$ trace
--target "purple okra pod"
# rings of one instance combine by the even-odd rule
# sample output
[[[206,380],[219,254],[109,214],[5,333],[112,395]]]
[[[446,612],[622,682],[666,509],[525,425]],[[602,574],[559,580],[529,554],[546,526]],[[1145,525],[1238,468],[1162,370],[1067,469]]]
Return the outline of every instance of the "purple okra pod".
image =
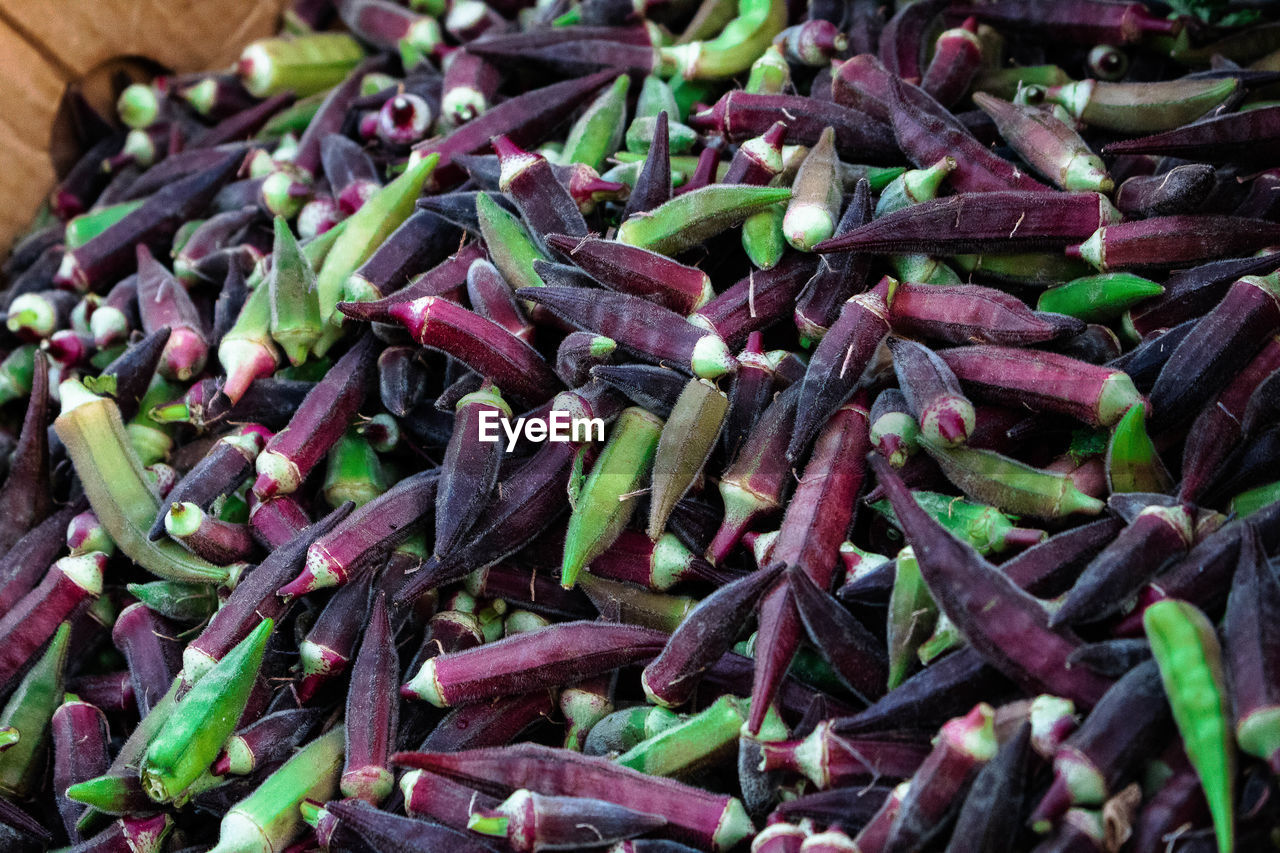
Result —
[[[906,335],[958,345],[977,343],[1023,346],[1066,337],[1084,330],[1085,322],[1064,316],[1033,311],[1021,299],[994,288],[968,284],[948,285],[919,284],[905,282],[898,284],[890,309],[890,322],[895,331]]]
[[[878,57],[892,73],[915,84],[921,80],[926,68],[923,59],[929,34],[946,4],[940,0],[931,0],[920,4],[912,4],[915,8],[904,7],[896,11],[880,32]]]
[[[164,534],[164,521],[170,507],[177,503],[189,502],[205,510],[209,509],[214,501],[238,488],[253,469],[253,462],[272,434],[256,424],[247,424],[219,439],[202,459],[194,465],[161,503],[157,518],[148,535],[154,542]]]
[[[567,386],[575,387],[591,380],[593,367],[609,364],[617,347],[616,342],[609,338],[588,332],[574,331],[565,336],[557,350],[555,369],[556,373]]]
[[[160,360],[159,372],[166,378],[178,381],[185,381],[200,373],[208,359],[209,349],[203,321],[189,295],[176,278],[155,259],[144,244],[137,247],[138,285],[138,306],[143,332],[150,334],[163,327],[170,327],[170,334]]]
[[[788,583],[793,603],[811,641],[844,685],[859,697],[869,701],[882,696],[889,677],[888,661],[880,640],[828,593],[817,586],[807,574],[793,567],[788,570]]]
[[[798,252],[787,255],[775,266],[767,270],[751,272],[703,306],[690,318],[691,322],[713,330],[730,346],[742,346],[751,332],[762,330],[793,314],[796,299],[814,274],[819,262],[811,254]]]
[[[669,417],[677,399],[687,383],[687,375],[663,365],[631,364],[602,365],[591,370],[590,378],[599,380],[624,395],[633,403],[664,419]]]
[[[745,620],[755,608],[759,600],[781,575],[783,564],[775,563],[722,586],[704,599],[688,614],[666,642],[661,652],[645,669],[641,677],[641,683],[649,700],[665,707],[676,707],[688,701],[696,688],[700,675],[731,648]]]
[[[1279,267],[1280,263],[1272,254],[1263,254],[1213,261],[1185,270],[1174,272],[1164,283],[1165,290],[1162,295],[1145,301],[1129,312],[1127,322],[1132,325],[1136,333],[1145,338],[1156,330],[1172,328],[1191,319],[1197,319],[1212,309],[1223,297],[1233,282],[1244,276],[1269,274]]]
[[[733,378],[729,392],[730,403],[721,434],[720,447],[730,461],[734,459],[746,438],[773,397],[775,381],[775,363],[763,350],[763,337],[761,332],[752,332],[748,337],[744,350],[736,357],[740,365]]]
[[[658,815],[638,811],[603,800],[580,797],[548,796],[520,788],[496,807],[475,809],[468,821],[468,829],[476,833],[504,838],[519,853],[535,853],[542,850],[571,849],[612,843],[659,829],[666,825],[666,819]]]
[[[927,740],[912,732],[846,737],[836,733],[829,721],[822,721],[802,740],[762,741],[762,768],[766,770],[783,770],[804,775],[820,789],[841,787],[860,781],[872,780],[882,777],[901,779],[908,778],[918,769],[929,753]]]
[[[137,209],[77,249],[65,255],[56,280],[76,290],[96,289],[109,282],[125,271],[135,257],[135,246],[142,243],[157,251],[166,244],[180,225],[198,215],[237,168],[241,159],[240,152],[223,154],[208,167],[161,187]]]
[[[121,611],[112,629],[112,642],[124,657],[127,663],[140,716],[145,716],[160,700],[173,682],[182,666],[182,649],[178,636],[181,629],[174,623],[141,604],[133,604]]]
[[[393,303],[385,312],[373,307],[380,303],[340,303],[340,310],[357,318],[378,320],[393,319],[402,324],[418,343],[445,352],[492,381],[508,395],[530,404],[543,403],[561,387],[558,377],[538,352],[530,345],[495,322],[440,297],[428,296],[405,303]]]
[[[1066,257],[1083,259],[1100,270],[1181,268],[1221,258],[1244,256],[1280,243],[1280,224],[1263,220],[1232,216],[1183,214],[1157,217],[1114,224],[1105,224],[1084,242],[1066,248]]]
[[[43,355],[36,355],[33,364],[31,394],[17,443],[13,449],[8,472],[0,492],[0,552],[8,551],[29,531],[50,515],[54,508],[50,487],[49,421],[51,405],[48,362]]]
[[[949,107],[964,97],[975,77],[982,68],[982,45],[977,33],[977,20],[969,17],[960,26],[946,30],[939,35],[934,47],[934,53],[919,86],[942,104]]]
[[[379,343],[373,335],[367,333],[346,353],[308,394],[283,430],[273,435],[255,461],[257,476],[252,490],[261,500],[296,491],[310,471],[339,439],[362,404],[372,383]]]
[[[491,140],[501,168],[498,188],[513,199],[536,238],[544,239],[551,234],[561,234],[570,237],[586,237],[588,233],[587,225],[579,208],[567,189],[556,177],[549,162],[542,155],[524,150],[500,133]]]
[[[440,556],[451,552],[479,518],[498,480],[503,444],[497,437],[497,427],[512,417],[511,409],[491,383],[486,382],[479,390],[462,398],[457,404],[453,432],[442,460],[435,499],[435,555]]]
[[[80,499],[56,511],[20,538],[0,558],[0,612],[8,612],[15,603],[35,587],[64,549],[65,532],[73,519],[87,508],[87,501]]]
[[[166,533],[181,544],[193,554],[215,565],[226,566],[250,561],[257,551],[257,544],[248,525],[219,519],[193,503],[181,502],[169,506],[164,523]]]
[[[554,710],[553,691],[538,690],[530,693],[514,695],[489,702],[466,705],[450,710],[420,744],[417,751],[425,752],[455,752],[463,750],[507,745],[531,725],[551,715]]]
[[[1061,606],[1050,619],[1050,626],[1071,625],[1103,619],[1119,611],[1166,562],[1185,554],[1193,543],[1193,517],[1185,507],[1152,505],[1145,508],[1086,566]]]
[[[919,426],[921,440],[927,445],[950,447],[965,443],[975,428],[976,414],[972,403],[963,393],[954,374],[941,358],[922,344],[903,338],[889,336],[888,344],[899,385],[910,409]]]
[[[446,707],[575,682],[619,667],[653,659],[668,640],[665,633],[641,627],[585,622],[557,624],[537,631],[519,634],[474,649],[429,659],[401,690],[403,697],[424,700],[439,707]]]
[[[366,573],[341,588],[330,598],[305,637],[298,644],[302,678],[297,687],[297,695],[302,702],[308,701],[329,682],[342,675],[355,655],[359,637],[368,613],[369,595],[373,580],[373,573]]]
[[[1050,193],[1009,190],[996,192],[966,193],[922,202],[897,210],[847,233],[822,242],[815,249],[820,252],[853,250],[877,253],[920,252],[943,254],[1028,251],[1065,247],[1118,220],[1118,215],[1105,196],[1097,193]]]
[[[1172,718],[1156,664],[1154,660],[1138,665],[1108,690],[1079,728],[1059,747],[1054,756],[1054,780],[1032,815],[1033,826],[1044,832],[1071,807],[1077,805],[1100,805],[1139,773],[1145,759],[1163,746],[1173,731]]]
[[[525,311],[512,292],[511,287],[496,266],[488,261],[480,260],[473,263],[467,274],[466,285],[468,300],[475,313],[496,323],[513,335],[525,341],[532,342],[535,330],[526,316]]]
[[[533,744],[521,744],[510,747],[472,750],[456,753],[400,753],[393,757],[394,763],[426,770],[484,790],[512,791],[524,788],[553,796],[597,796],[621,806],[665,817],[668,823],[659,834],[716,851],[729,850],[755,831],[739,800],[710,792],[668,779],[646,775],[602,758],[584,756],[574,752]]]
[[[497,848],[480,840],[476,835],[462,832],[444,825],[395,815],[358,800],[331,800],[321,807],[316,818],[316,836],[326,849],[341,850],[382,850],[400,853],[429,853],[445,849],[459,853],[496,853]]]
[[[704,378],[715,379],[734,370],[736,363],[725,341],[718,335],[693,324],[680,315],[638,296],[612,292],[592,292],[566,287],[521,288],[517,295],[544,307],[557,317],[576,327],[612,338],[622,346],[645,360],[666,363]]]
[[[394,778],[387,765],[398,723],[398,699],[396,693],[399,665],[394,636],[386,608],[385,595],[380,592],[374,597],[370,618],[353,667],[347,699],[345,764],[339,787],[344,796],[359,798],[375,806],[390,795],[394,787]]]
[[[55,633],[61,623],[74,615],[102,592],[103,574],[107,561],[106,554],[93,552],[82,556],[61,558],[50,567],[41,583],[17,601],[0,619],[0,685],[9,684]]]
[[[584,235],[579,237],[563,234],[550,234],[545,239],[549,246],[563,253],[600,283],[610,289],[643,297],[681,314],[689,314],[714,298],[710,277],[701,269],[684,265],[661,254],[637,247]]]
[[[50,721],[50,735],[54,753],[53,779],[58,811],[69,839],[74,844],[84,839],[75,826],[84,810],[83,805],[69,799],[65,792],[71,785],[91,779],[105,773],[110,762],[108,750],[107,721],[103,711],[89,702],[69,699],[57,708]]]
[[[1022,828],[1020,824],[1028,794],[1033,756],[1031,745],[1032,724],[1024,721],[1013,736],[1001,743],[995,757],[985,764],[974,778],[957,816],[955,827],[946,849],[947,853],[996,853],[1012,846]]]
[[[500,800],[454,781],[448,777],[424,770],[410,770],[401,777],[400,785],[403,796],[405,812],[410,817],[428,819],[459,830],[466,830],[469,817],[474,807],[491,808],[499,804]]]
[[[1063,3],[1046,0],[998,0],[991,2],[959,7],[950,11],[956,14],[974,15],[981,20],[1017,31],[1043,32],[1052,38],[1084,45],[1106,44],[1121,45],[1137,42],[1147,35],[1175,35],[1182,29],[1182,20],[1159,18],[1141,3],[1116,3],[1099,0],[1073,0]]]
[[[785,456],[793,463],[798,461],[828,417],[849,399],[859,385],[864,371],[871,362],[881,342],[889,332],[889,309],[898,282],[887,275],[870,291],[851,297],[844,305],[837,319],[815,349],[802,382],[795,426]]]
[[[984,658],[1011,678],[1035,690],[1069,698],[1087,707],[1096,703],[1111,684],[1109,679],[1069,666],[1066,660],[1081,642],[1067,630],[1049,628],[1049,616],[1039,602],[1021,590],[969,546],[955,538],[918,505],[903,482],[884,460],[876,456],[870,462],[881,485],[885,488],[904,533],[914,549],[924,579],[942,612],[946,614],[970,643]]]
[[[187,683],[194,683],[238,643],[250,634],[264,618],[278,619],[286,610],[286,602],[276,595],[277,588],[297,574],[306,557],[308,547],[319,538],[330,531],[351,513],[353,505],[349,503],[337,508],[321,520],[300,530],[288,542],[274,543],[274,550],[252,571],[245,576],[214,615],[199,636],[189,643],[183,653],[183,680]],[[270,507],[272,501],[260,506]]]
[[[460,230],[451,226],[439,216],[431,211],[419,209],[410,214],[352,274],[344,285],[345,298],[369,301],[396,294],[409,283],[414,275],[424,269],[433,267],[446,258],[459,242]]]
[[[1257,529],[1247,523],[1241,544],[1237,569],[1229,596],[1224,626],[1224,647],[1231,676],[1230,683],[1237,741],[1242,751],[1265,761],[1273,768],[1280,765],[1280,728],[1277,724],[1277,713],[1280,708],[1275,668],[1280,662],[1276,616],[1280,603],[1280,585],[1267,561],[1266,551]]]
[[[844,301],[867,288],[872,259],[865,253],[846,251],[828,253],[824,255],[817,269],[796,298],[794,313],[795,323],[803,338],[820,339],[835,321]],[[869,223],[873,213],[870,184],[861,178],[855,186],[853,194],[836,228],[832,239],[837,239]]]
[[[272,765],[289,756],[297,746],[306,741],[324,714],[324,709],[312,708],[286,708],[263,716],[252,723],[237,730],[225,743],[221,752],[209,770],[215,776],[237,775],[242,776]]]
[[[424,519],[429,518],[435,499],[439,477],[437,468],[404,478],[390,489],[362,506],[314,540],[306,550],[306,560],[301,572],[286,585],[280,587],[279,594],[287,599],[326,587],[340,586],[370,573],[384,561],[389,550],[409,536]]]
[[[763,135],[782,117],[786,117],[784,142],[789,144],[814,145],[826,127],[833,127],[836,153],[859,162],[895,162],[898,158],[890,127],[858,110],[797,95],[753,94],[734,89],[721,97],[713,107],[689,117],[689,124],[700,130],[719,130],[729,142],[741,142]]]
[[[1114,516],[1109,516],[1057,534],[1002,563],[1000,568],[1015,584],[1033,594],[1042,597],[1058,594],[1065,591],[1088,563],[1109,544],[1124,527],[1122,520]]]

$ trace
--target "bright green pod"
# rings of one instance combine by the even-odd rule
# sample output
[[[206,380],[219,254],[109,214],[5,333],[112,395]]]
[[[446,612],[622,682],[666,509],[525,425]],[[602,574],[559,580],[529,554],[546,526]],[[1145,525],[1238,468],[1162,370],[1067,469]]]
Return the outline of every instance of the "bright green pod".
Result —
[[[649,212],[631,217],[619,226],[616,237],[618,241],[668,255],[674,255],[693,247],[743,221],[749,216],[772,205],[788,201],[791,195],[790,188],[713,184],[675,197]]]
[[[715,103],[724,87],[720,84],[712,81],[700,80],[693,80],[677,77],[670,81],[671,90],[678,107],[678,115],[670,118],[686,121],[694,105]]]
[[[122,122],[131,129],[145,129],[154,123],[159,117],[162,105],[162,96],[155,86],[147,83],[134,83],[125,87],[116,100],[116,112]]]
[[[1161,675],[1165,690],[1187,756],[1199,777],[1214,825],[1219,853],[1231,853],[1235,848],[1234,795],[1236,755],[1219,640],[1212,624],[1203,612],[1190,603],[1174,599],[1164,599],[1149,606],[1143,613],[1143,626]]]
[[[329,90],[325,89],[298,100],[273,115],[254,136],[255,140],[263,141],[277,139],[287,134],[301,134],[306,130],[329,94]]]
[[[11,726],[0,727],[0,753],[11,747],[20,741],[20,734],[18,730]]]
[[[1105,323],[1121,315],[1128,309],[1146,299],[1158,296],[1164,292],[1163,286],[1151,280],[1126,272],[1112,272],[1078,278],[1063,285],[1044,291],[1037,302],[1037,310],[1068,315],[1089,322]]]
[[[938,610],[924,581],[912,548],[906,546],[897,555],[894,584],[890,595],[887,626],[887,638],[890,662],[888,688],[892,690],[904,681],[913,669],[920,645],[932,634],[938,618]]]
[[[932,634],[917,648],[917,654],[921,664],[927,666],[934,660],[946,653],[964,644],[965,640],[955,625],[943,612],[939,617]]]
[[[739,0],[738,13],[714,39],[660,48],[659,53],[665,70],[670,69],[688,79],[722,79],[734,76],[750,69],[753,63],[769,46],[786,25],[787,4],[769,0]]]
[[[513,289],[524,287],[539,287],[545,285],[532,266],[536,260],[550,260],[538,246],[521,220],[496,203],[488,193],[478,192],[476,198],[476,208],[482,236],[493,263]]]
[[[23,344],[13,349],[0,363],[0,405],[19,399],[25,399],[30,395],[34,372],[34,355],[38,348],[36,344]]]
[[[63,700],[65,667],[70,640],[70,623],[62,622],[48,647],[19,683],[0,712],[0,728],[12,728],[18,732],[18,740],[0,753],[0,793],[21,800],[35,792],[41,780],[46,750],[50,739],[49,727],[52,716]]]
[[[598,170],[621,145],[626,127],[626,98],[630,82],[629,75],[618,75],[612,85],[598,95],[571,128],[559,159],[560,164],[581,163]]]
[[[1105,503],[1078,490],[1069,476],[1033,467],[990,450],[962,446],[944,448],[924,443],[925,447],[950,481],[970,498],[978,502],[990,504],[1008,513],[1046,518],[1060,518],[1076,513],[1096,515],[1105,508]]]
[[[965,541],[982,554],[1000,553],[1012,547],[1028,547],[1041,541],[1048,535],[1042,530],[1016,527],[1012,518],[995,507],[971,502],[955,496],[921,490],[912,490],[916,503],[952,534]],[[891,523],[897,525],[897,519],[888,500],[883,499],[870,505]]]
[[[131,583],[126,586],[128,592],[150,609],[167,618],[183,622],[198,622],[210,617],[217,610],[219,603],[216,585],[202,583],[162,580],[145,583]]]
[[[345,752],[345,729],[339,725],[300,749],[256,788],[250,795],[233,806],[222,819],[218,843],[210,853],[277,853],[284,850],[305,829],[301,807],[305,800],[322,803],[336,798]]]
[[[92,807],[105,814],[124,814],[134,807],[136,788],[133,775],[124,776],[111,773],[94,777],[72,785],[66,789],[65,794],[68,799]]]
[[[617,419],[610,437],[574,501],[566,535],[561,574],[561,586],[572,589],[580,572],[611,545],[629,521],[636,505],[637,494],[649,472],[663,426],[663,420],[640,407],[628,407]]]
[[[179,396],[183,390],[178,386],[170,383],[157,373],[153,378],[146,392],[139,401],[137,414],[126,424],[126,432],[144,468],[167,459],[173,447],[173,426],[151,417],[151,410]]]
[[[783,230],[783,225],[787,208],[778,203],[748,217],[743,223],[741,240],[743,248],[752,264],[757,268],[763,270],[771,269],[779,263],[787,248],[787,240]]]
[[[162,727],[148,745],[140,769],[144,789],[150,798],[159,803],[178,801],[217,757],[244,710],[257,677],[274,622],[268,617],[202,676],[178,702]]]
[[[364,51],[356,39],[345,33],[324,32],[302,35],[292,38],[266,38],[253,42],[243,50],[236,69],[245,86],[255,97],[264,98],[287,91],[303,97],[319,93],[341,82],[363,59]]]
[[[326,502],[332,507],[336,507],[349,500],[358,507],[362,506],[385,492],[391,485],[389,476],[368,440],[353,430],[348,430],[329,452],[322,492]]]
[[[103,232],[140,207],[146,199],[121,202],[92,210],[74,217],[67,222],[64,240],[65,248],[70,251],[78,248]]]
[[[1169,494],[1173,489],[1174,481],[1161,459],[1146,429],[1146,408],[1140,403],[1132,406],[1113,427],[1107,447],[1105,463],[1111,493],[1138,492]]]
[[[334,238],[317,274],[317,285],[321,320],[340,325],[341,315],[335,316],[336,305],[350,276],[414,211],[416,201],[439,159],[437,153],[410,163],[402,174],[380,189],[346,220],[342,232]]]
[[[771,44],[752,63],[744,91],[751,94],[783,94],[791,83],[790,67],[785,58],[779,45]]]
[[[1232,498],[1229,504],[1229,512],[1243,518],[1253,514],[1280,499],[1280,480],[1244,491]]]
[[[651,540],[656,541],[663,535],[667,521],[677,502],[684,497],[700,474],[718,439],[729,408],[728,396],[706,379],[691,379],[679,395],[662,430],[654,458],[649,518],[647,532]]]
[[[746,721],[749,702],[743,698],[727,695],[722,696],[702,711],[636,745],[614,761],[621,765],[654,776],[686,776],[736,751],[736,747],[741,730]]]
[[[662,112],[666,112],[670,120],[676,121],[679,114],[679,109],[670,86],[661,78],[655,75],[647,75],[643,81],[636,105],[635,118],[655,118]]]
[[[274,222],[274,237],[271,272],[267,282],[271,314],[270,328],[272,337],[284,352],[291,364],[298,365],[306,359],[308,352],[319,338],[323,329],[319,305],[316,274],[284,217],[276,216]]]
[[[646,155],[652,144],[658,120],[654,117],[640,116],[633,120],[625,134],[626,151]],[[668,142],[670,154],[679,155],[684,154],[692,149],[699,139],[697,131],[678,121],[668,120]]]

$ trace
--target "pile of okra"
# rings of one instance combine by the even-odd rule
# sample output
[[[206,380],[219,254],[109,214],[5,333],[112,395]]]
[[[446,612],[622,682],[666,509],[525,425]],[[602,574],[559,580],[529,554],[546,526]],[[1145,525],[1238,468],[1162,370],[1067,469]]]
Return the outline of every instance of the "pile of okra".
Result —
[[[1280,13],[1267,3],[1226,0],[792,0],[294,0],[278,36],[247,45],[234,68],[124,84],[109,116],[73,90],[64,104],[81,153],[3,267],[0,407],[0,850],[92,853],[530,853],[547,849],[624,853],[1142,853],[1276,849],[1280,803]]]

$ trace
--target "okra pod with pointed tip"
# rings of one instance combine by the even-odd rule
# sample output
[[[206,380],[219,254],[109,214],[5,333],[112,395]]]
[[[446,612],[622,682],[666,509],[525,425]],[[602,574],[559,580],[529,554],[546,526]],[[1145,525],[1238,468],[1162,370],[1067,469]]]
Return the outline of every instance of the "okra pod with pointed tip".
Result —
[[[792,253],[783,257],[768,269],[752,271],[702,307],[690,317],[690,322],[713,330],[731,346],[740,346],[751,332],[762,330],[794,314],[795,301],[814,273],[819,261],[810,253]]]
[[[690,117],[690,124],[700,130],[718,130],[729,142],[741,142],[766,134],[782,115],[794,116],[787,120],[783,140],[787,144],[814,145],[828,125],[834,129],[836,152],[854,162],[893,163],[898,159],[890,127],[863,112],[835,103],[785,94],[755,94],[735,89],[722,96],[713,107]]]
[[[1199,118],[1231,96],[1241,85],[1237,79],[1228,77],[1220,79],[1197,79],[1187,78],[1163,81],[1114,83],[1090,79],[1051,87],[1030,86],[1018,95],[1020,101],[1035,103],[1042,99],[1060,105],[1074,117],[1091,127],[1123,133],[1151,133],[1171,130]]]
[[[1066,191],[1110,192],[1115,185],[1101,160],[1062,115],[1045,106],[1034,107],[1010,103],[982,92],[974,93],[974,101],[995,123],[1005,141],[1040,173]]]
[[[390,794],[395,784],[387,765],[398,718],[396,690],[399,667],[394,638],[386,608],[385,595],[379,592],[374,601],[368,626],[353,667],[347,702],[345,763],[339,787],[345,796],[359,798],[375,806]]]
[[[678,313],[687,314],[701,307],[713,297],[710,278],[704,271],[678,263],[662,254],[637,247],[587,236],[576,238],[571,235],[551,234],[546,238],[548,245],[564,253],[603,285],[617,291],[645,297]]]
[[[75,827],[84,806],[66,797],[67,789],[77,783],[86,781],[105,772],[109,764],[106,717],[100,709],[90,703],[76,699],[68,699],[54,711],[50,721],[50,735],[54,755],[53,780],[58,811],[69,839],[74,843],[83,839]]]
[[[225,566],[248,561],[257,552],[257,546],[247,525],[223,520],[211,515],[194,503],[179,502],[170,505],[164,519],[165,532],[195,555],[216,565]]]
[[[638,214],[619,226],[617,238],[620,242],[668,255],[678,254],[740,223],[752,214],[777,203],[789,200],[793,191],[786,187],[760,187],[716,184],[683,194],[644,214]]]
[[[662,535],[673,507],[688,491],[706,463],[719,436],[729,406],[728,397],[706,380],[690,379],[663,426],[654,456],[653,483],[650,496],[649,538],[656,542]]]
[[[864,254],[853,252],[834,252],[824,256],[817,270],[796,299],[794,318],[802,337],[820,339],[836,319],[843,301],[865,289],[872,259]],[[872,217],[870,183],[860,179],[855,186],[853,194],[834,232],[837,238],[870,222]]]
[[[372,573],[366,573],[342,587],[329,599],[305,637],[298,644],[302,678],[297,688],[299,699],[307,702],[329,682],[343,675],[355,654],[359,635],[367,615],[369,595],[373,580]]]
[[[289,756],[296,747],[308,737],[322,715],[322,710],[314,708],[295,708],[273,712],[238,730],[227,740],[220,754],[211,767],[211,772],[217,776],[250,774],[256,769],[269,766]]]
[[[514,850],[526,853],[547,849],[570,849],[589,844],[610,844],[632,836],[644,834],[666,825],[666,819],[660,816],[636,811],[606,801],[580,797],[546,796],[521,788],[496,807],[476,809],[468,821],[468,830],[488,836],[505,837]]]
[[[839,162],[834,146],[834,128],[826,127],[817,142],[809,151],[799,169],[792,187],[792,193],[783,222],[783,231],[789,243],[801,251],[811,250],[814,245],[831,237],[835,230],[842,200],[840,183],[837,177]]]
[[[100,595],[102,591],[103,571],[108,560],[105,554],[95,552],[79,557],[63,557],[51,566],[41,582],[18,600],[0,619],[0,685],[9,683],[20,672],[36,653],[57,631],[60,623],[76,614],[85,602]]]
[[[474,312],[496,323],[510,333],[525,341],[533,341],[534,328],[526,317],[524,309],[514,295],[510,286],[501,273],[491,262],[481,260],[473,263],[468,271],[466,280],[468,300]]]
[[[840,787],[863,780],[885,777],[902,779],[911,776],[920,766],[929,753],[928,745],[913,737],[895,737],[890,732],[884,737],[841,736],[833,730],[830,721],[823,721],[804,739],[760,743],[763,753],[762,768],[766,770],[784,770],[802,774],[821,789]]]
[[[502,457],[500,441],[488,441],[484,437],[498,421],[511,418],[511,410],[493,385],[487,385],[480,390],[464,397],[458,402],[454,431],[444,456],[435,499],[435,554],[442,555],[451,551],[472,526],[485,506],[498,478],[498,467]]]
[[[825,591],[819,588],[807,574],[792,567],[788,572],[788,581],[793,602],[811,640],[842,682],[860,698],[879,698],[888,680],[887,662],[877,638]]]
[[[926,444],[948,447],[953,447],[966,442],[974,427],[976,415],[972,404],[959,388],[959,382],[943,360],[923,345],[907,339],[890,336],[887,341],[900,387],[920,428],[920,440]]]
[[[1213,215],[1173,215],[1102,226],[1080,245],[1066,247],[1067,256],[1084,259],[1100,270],[1184,267],[1226,257],[1246,255],[1280,242],[1280,226],[1274,223],[1242,217]]]
[[[112,630],[113,643],[124,656],[127,663],[140,716],[145,716],[158,702],[172,683],[181,668],[181,647],[177,638],[179,630],[172,622],[141,604],[133,604],[121,611]]]
[[[0,792],[20,800],[28,798],[41,784],[46,754],[51,735],[51,720],[63,696],[64,672],[67,663],[71,626],[69,622],[63,622],[42,637],[42,641],[52,638],[45,650],[13,688],[0,712],[0,728],[17,729],[19,741],[0,753]],[[4,681],[11,682],[11,673],[5,676]]]
[[[1229,596],[1224,625],[1223,643],[1231,678],[1230,685],[1236,740],[1243,752],[1261,759],[1274,767],[1280,759],[1280,743],[1277,739],[1275,679],[1270,673],[1277,662],[1274,612],[1280,601],[1280,588],[1266,561],[1266,550],[1256,529],[1249,524],[1243,534],[1238,565]]]
[[[52,400],[49,384],[49,363],[42,355],[34,359],[31,393],[16,445],[13,449],[8,471],[0,495],[0,551],[6,551],[53,512],[53,501],[50,492],[50,458],[48,424]]]
[[[1144,492],[1167,493],[1172,491],[1173,481],[1146,429],[1144,407],[1135,404],[1123,418],[1114,426],[1107,450],[1106,465],[1109,486],[1112,492]]]
[[[599,623],[577,622],[557,624],[539,631],[523,633],[472,649],[429,659],[400,692],[407,698],[421,699],[442,708],[569,683],[654,657],[666,642],[667,634],[646,628]]]

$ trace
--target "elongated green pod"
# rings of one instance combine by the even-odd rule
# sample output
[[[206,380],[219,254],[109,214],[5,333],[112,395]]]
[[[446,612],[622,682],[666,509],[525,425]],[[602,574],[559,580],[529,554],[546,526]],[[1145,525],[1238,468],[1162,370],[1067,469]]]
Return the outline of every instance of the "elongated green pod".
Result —
[[[889,668],[888,689],[892,690],[904,681],[916,662],[919,647],[932,633],[938,620],[938,610],[923,579],[913,550],[909,547],[902,549],[897,556],[894,586],[890,595],[888,625]]]
[[[301,364],[314,343],[318,340],[323,329],[319,306],[316,275],[284,218],[277,215],[274,224],[274,238],[271,275],[267,283],[270,295],[271,323],[271,335],[294,366]]]
[[[171,540],[151,541],[148,531],[160,507],[159,499],[148,484],[142,464],[130,441],[114,400],[92,394],[77,379],[67,379],[59,387],[63,411],[54,423],[54,429],[64,444],[90,503],[104,528],[123,553],[147,570],[165,579],[209,583],[224,583],[228,577],[228,570],[196,557]]]
[[[1128,272],[1116,272],[1082,277],[1042,292],[1037,303],[1037,310],[1069,315],[1090,322],[1105,322],[1120,316],[1124,311],[1142,301],[1163,294],[1164,287],[1155,282]]]
[[[43,756],[50,739],[50,720],[63,699],[63,679],[70,638],[70,623],[64,622],[58,628],[49,646],[17,686],[0,712],[0,730],[10,729],[17,732],[17,738],[8,748],[0,749],[0,792],[22,799],[35,791],[43,768]]]
[[[1176,599],[1166,599],[1149,606],[1143,614],[1143,626],[1162,677],[1166,693],[1188,758],[1199,776],[1214,824],[1219,853],[1231,853],[1235,847],[1234,805],[1235,745],[1230,718],[1220,644],[1214,627],[1205,614],[1193,605]]]
[[[629,75],[623,74],[618,76],[610,87],[599,94],[569,131],[560,160],[561,164],[582,163],[598,170],[609,156],[621,146],[626,125],[626,98],[630,82]]]
[[[616,240],[668,255],[674,255],[703,242],[710,237],[744,221],[747,217],[776,203],[788,201],[791,195],[791,188],[712,184],[703,188],[679,195],[649,212],[635,215],[619,226]]]
[[[921,442],[951,482],[973,500],[993,505],[1006,512],[1046,518],[1056,518],[1078,513],[1097,515],[1106,506],[1103,502],[1080,491],[1069,476],[1039,469],[989,450],[961,446],[946,448]]]
[[[1135,404],[1112,428],[1106,455],[1106,471],[1111,492],[1149,492],[1166,494],[1172,491],[1174,483],[1146,430],[1146,414],[1144,405]]]
[[[676,504],[689,490],[700,473],[715,446],[729,409],[728,396],[707,380],[691,379],[680,394],[664,426],[655,453],[647,534],[655,542],[662,536],[668,519]]]

